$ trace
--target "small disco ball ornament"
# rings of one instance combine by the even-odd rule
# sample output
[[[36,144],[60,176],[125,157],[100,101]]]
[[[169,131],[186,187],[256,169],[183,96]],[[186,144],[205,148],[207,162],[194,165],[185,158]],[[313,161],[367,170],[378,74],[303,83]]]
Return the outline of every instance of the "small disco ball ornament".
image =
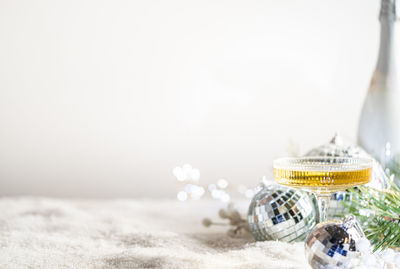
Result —
[[[336,133],[329,143],[323,145],[315,148],[306,153],[305,156],[338,157],[363,157],[370,158],[374,160],[373,165],[373,169],[371,181],[365,186],[367,186],[382,190],[388,188],[390,184],[389,178],[388,178],[381,165],[374,159],[365,151],[361,147],[344,142],[342,138]],[[336,219],[340,218],[343,214],[347,213],[345,208],[342,203],[342,201],[351,202],[352,200],[352,193],[344,191],[340,191],[332,194],[328,209],[327,216],[330,219]]]
[[[361,251],[357,248],[359,240],[363,239],[364,241],[365,236],[359,223],[353,215],[349,215],[342,221],[327,221],[318,224],[308,236],[305,242],[305,252],[309,263],[313,269],[332,268],[349,268],[361,255]]]
[[[248,219],[249,229],[254,238],[258,241],[273,240],[278,240],[288,242],[299,241],[304,240],[309,231],[316,225],[316,213],[312,198],[304,192],[273,184],[274,185],[265,186],[254,196],[250,204],[248,212]]]

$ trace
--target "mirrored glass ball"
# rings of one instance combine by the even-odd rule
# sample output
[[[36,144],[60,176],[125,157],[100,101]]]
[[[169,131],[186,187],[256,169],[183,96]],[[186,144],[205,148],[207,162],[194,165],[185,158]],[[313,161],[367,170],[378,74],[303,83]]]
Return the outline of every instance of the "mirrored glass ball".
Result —
[[[315,269],[330,268],[347,268],[355,257],[359,257],[361,254],[357,247],[357,241],[365,237],[360,225],[354,216],[350,215],[343,220],[345,221],[327,221],[318,224],[308,236],[305,242],[305,248],[306,256],[311,267]]]
[[[315,206],[312,199],[304,192],[273,184],[274,185],[265,186],[254,196],[250,204],[248,212],[248,219],[249,229],[254,238],[258,241],[271,240],[279,240],[287,242],[299,241],[304,240],[309,231],[316,225],[316,215]]]
[[[338,135],[336,134],[329,143],[320,146],[313,149],[308,152],[305,156],[318,156],[341,157],[364,157],[373,159],[369,154],[360,147],[346,142]],[[328,209],[327,215],[329,219],[337,219],[341,218],[343,214],[347,213],[345,208],[342,203],[343,201],[352,202],[352,197],[351,193],[345,191],[341,191],[333,194],[330,201]],[[381,165],[374,159],[372,177],[370,183],[365,185],[368,186],[379,189],[384,189],[389,187],[389,179],[383,169]]]

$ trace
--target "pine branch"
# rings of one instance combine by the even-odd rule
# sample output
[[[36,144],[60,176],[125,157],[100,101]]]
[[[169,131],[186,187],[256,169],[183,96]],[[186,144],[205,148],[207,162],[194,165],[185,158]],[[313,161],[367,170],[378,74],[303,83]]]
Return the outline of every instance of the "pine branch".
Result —
[[[379,249],[394,248],[400,247],[400,189],[393,184],[389,190],[379,190],[367,187],[361,187],[350,190],[352,192],[353,198],[351,203],[342,203],[347,209],[359,219],[365,234],[374,246],[374,251]]]

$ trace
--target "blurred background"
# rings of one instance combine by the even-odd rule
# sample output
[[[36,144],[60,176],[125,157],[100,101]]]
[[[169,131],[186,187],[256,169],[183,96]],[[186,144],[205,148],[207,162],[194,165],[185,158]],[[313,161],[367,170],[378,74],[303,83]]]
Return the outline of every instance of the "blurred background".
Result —
[[[351,0],[282,0],[278,1],[264,0],[168,0],[44,1],[0,0],[0,195],[43,195],[59,197],[175,197],[177,187],[172,168],[188,163],[201,171],[200,181],[206,184],[224,178],[232,182],[255,186],[263,175],[271,176],[272,159],[289,154],[288,150],[297,144],[301,153],[328,141],[336,131],[351,141],[355,141],[358,120],[362,104],[377,57],[379,32],[378,13],[379,1]]]

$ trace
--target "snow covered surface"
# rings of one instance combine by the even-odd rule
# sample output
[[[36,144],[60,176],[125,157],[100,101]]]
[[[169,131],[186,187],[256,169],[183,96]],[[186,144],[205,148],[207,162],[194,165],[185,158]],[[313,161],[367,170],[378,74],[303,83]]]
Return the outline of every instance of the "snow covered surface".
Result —
[[[82,200],[72,199],[66,200],[31,197],[7,197],[0,199],[0,268],[188,268],[192,269],[201,268],[230,268],[261,268],[309,268],[305,259],[303,243],[290,244],[279,242],[254,242],[248,235],[237,238],[230,238],[225,234],[226,228],[213,226],[207,229],[200,224],[203,217],[217,218],[216,214],[221,205],[209,200],[182,202],[171,200],[133,200],[129,199],[107,200]]]

